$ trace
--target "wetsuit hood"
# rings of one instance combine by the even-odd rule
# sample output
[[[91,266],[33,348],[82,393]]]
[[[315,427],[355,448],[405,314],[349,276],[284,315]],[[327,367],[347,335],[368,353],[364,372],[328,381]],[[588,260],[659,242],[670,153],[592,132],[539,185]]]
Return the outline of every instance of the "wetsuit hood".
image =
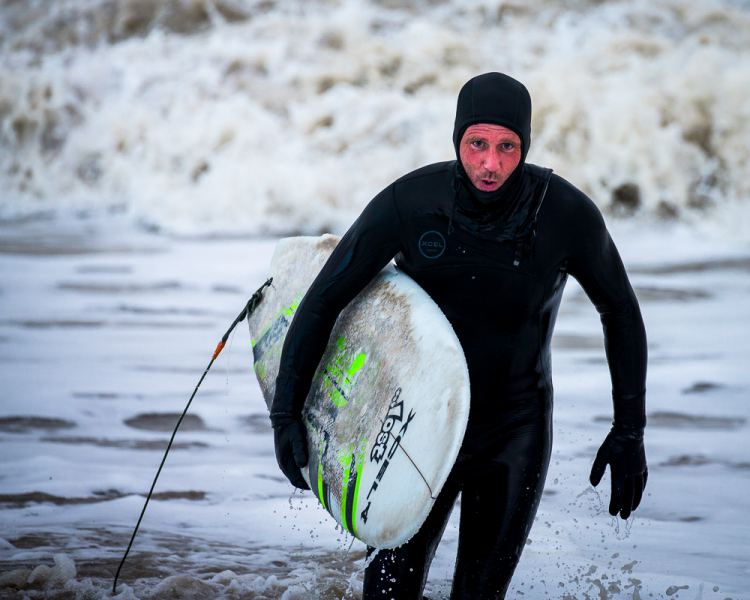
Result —
[[[457,159],[457,174],[473,197],[482,204],[501,202],[506,203],[515,198],[523,177],[524,165],[531,141],[531,99],[528,91],[522,83],[507,75],[495,72],[490,72],[472,78],[461,89],[458,96],[455,122],[453,133],[453,141]],[[462,136],[468,127],[478,123],[489,123],[503,126],[515,132],[520,138],[522,145],[521,161],[509,178],[498,190],[491,192],[484,192],[476,188],[470,181],[461,162],[459,149]]]

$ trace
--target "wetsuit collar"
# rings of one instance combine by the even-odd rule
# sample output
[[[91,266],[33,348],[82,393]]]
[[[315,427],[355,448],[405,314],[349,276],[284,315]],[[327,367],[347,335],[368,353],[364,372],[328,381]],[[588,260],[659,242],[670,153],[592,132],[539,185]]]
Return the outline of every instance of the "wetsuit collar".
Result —
[[[512,240],[530,242],[534,235],[537,214],[545,193],[551,170],[535,167],[519,166],[517,182],[514,186],[513,194],[508,201],[480,202],[469,189],[466,177],[461,175],[458,163],[456,163],[454,203],[450,220],[450,229],[454,223],[482,238],[500,241]]]
[[[510,209],[514,205],[521,187],[525,169],[525,165],[522,161],[512,173],[508,179],[496,190],[489,192],[480,190],[474,186],[459,159],[456,162],[456,177],[462,186],[471,197],[474,203],[479,208],[484,207],[489,210],[494,211]]]

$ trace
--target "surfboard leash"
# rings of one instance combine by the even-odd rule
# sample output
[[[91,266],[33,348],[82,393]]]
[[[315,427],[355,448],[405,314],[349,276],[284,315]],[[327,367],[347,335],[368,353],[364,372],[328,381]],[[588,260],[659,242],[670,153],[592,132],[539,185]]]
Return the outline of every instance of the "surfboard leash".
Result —
[[[274,278],[270,277],[255,291],[242,310],[232,323],[217,345],[210,361],[205,369],[175,426],[153,481],[125,552],[115,574],[112,591],[113,596],[117,594],[116,587],[121,570],[131,549],[158,479],[166,460],[180,425],[186,415],[191,404],[208,372],[228,341],[229,337],[236,325],[251,315],[260,303],[262,299],[264,289],[272,284]]]
[[[437,498],[432,489],[429,483],[422,472],[406,450],[400,442],[398,446],[413,466],[425,484],[429,492],[430,496],[432,500],[436,500]],[[389,435],[395,440],[397,439],[392,432],[389,432]]]

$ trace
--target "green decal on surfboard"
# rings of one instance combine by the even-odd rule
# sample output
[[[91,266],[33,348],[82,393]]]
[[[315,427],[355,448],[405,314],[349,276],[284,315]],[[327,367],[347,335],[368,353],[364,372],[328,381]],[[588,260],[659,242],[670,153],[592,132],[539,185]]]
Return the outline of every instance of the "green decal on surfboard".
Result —
[[[255,362],[253,366],[253,368],[256,374],[260,379],[264,379],[266,375],[266,368],[264,364],[259,362]]]
[[[272,364],[274,360],[278,360],[281,350],[281,343],[290,324],[291,319],[300,303],[303,295],[298,293],[290,305],[282,309],[264,326],[260,335],[251,339],[251,344],[253,351],[254,369],[259,379],[264,380],[267,375],[267,365]]]
[[[339,455],[339,461],[344,469],[342,479],[341,508],[341,520],[342,524],[347,531],[356,537],[356,514],[358,495],[362,471],[365,460],[365,452],[367,445],[367,440],[360,441],[360,449],[355,455],[352,445],[342,451]]]
[[[300,294],[292,303],[292,304],[281,312],[288,317],[292,317],[294,314],[301,301],[302,296]]]
[[[346,513],[347,495],[350,473],[354,456],[351,452],[351,446],[344,449],[339,456],[339,460],[344,469],[342,479],[341,506],[341,521],[343,526],[351,533],[347,525]]]
[[[329,490],[324,478],[324,461],[328,448],[328,438],[326,438],[325,444],[321,450],[319,459],[317,479],[317,483],[318,497],[324,509],[330,512],[330,504],[327,497]]]
[[[324,370],[323,389],[336,407],[340,408],[346,405],[357,375],[365,364],[367,356],[363,351],[352,356],[351,351],[347,349],[347,340],[342,336],[337,339],[336,344],[337,351]]]
[[[366,448],[367,444],[367,440],[363,440],[361,449],[356,458],[356,477],[351,506],[351,510],[348,511],[351,527],[352,534],[356,536],[356,524],[357,504],[359,492],[362,471],[365,461]]]
[[[324,484],[322,462],[321,462],[318,469],[318,480],[317,482],[318,498],[322,505],[325,510],[329,510],[328,506],[326,506],[324,490]]]
[[[330,501],[329,494],[330,490],[325,478],[325,473],[326,455],[328,451],[329,443],[330,438],[326,432],[323,432],[323,445],[320,447],[317,460],[310,460],[308,466],[308,475],[311,488],[325,510],[330,513]],[[308,421],[306,427],[316,427]]]
[[[301,301],[304,295],[303,293],[298,293],[292,302],[288,307],[282,309],[261,328],[259,335],[255,338],[251,339],[251,347],[255,348],[256,344],[261,340],[278,321],[281,316],[286,317],[287,325],[289,324]]]

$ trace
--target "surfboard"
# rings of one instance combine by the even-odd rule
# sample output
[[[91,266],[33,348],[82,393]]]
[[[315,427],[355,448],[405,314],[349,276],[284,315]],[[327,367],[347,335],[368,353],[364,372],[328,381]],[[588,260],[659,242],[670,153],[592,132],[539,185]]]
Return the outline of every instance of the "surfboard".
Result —
[[[308,436],[309,464],[301,471],[321,505],[345,530],[372,547],[394,548],[409,540],[423,524],[457,457],[468,419],[470,395],[468,370],[461,345],[445,315],[422,288],[391,263],[340,313],[311,385],[303,414]],[[325,236],[285,238],[279,241],[271,262],[272,287],[268,288],[260,305],[249,319],[255,370],[265,401],[270,410],[285,334],[304,295],[340,238]]]

